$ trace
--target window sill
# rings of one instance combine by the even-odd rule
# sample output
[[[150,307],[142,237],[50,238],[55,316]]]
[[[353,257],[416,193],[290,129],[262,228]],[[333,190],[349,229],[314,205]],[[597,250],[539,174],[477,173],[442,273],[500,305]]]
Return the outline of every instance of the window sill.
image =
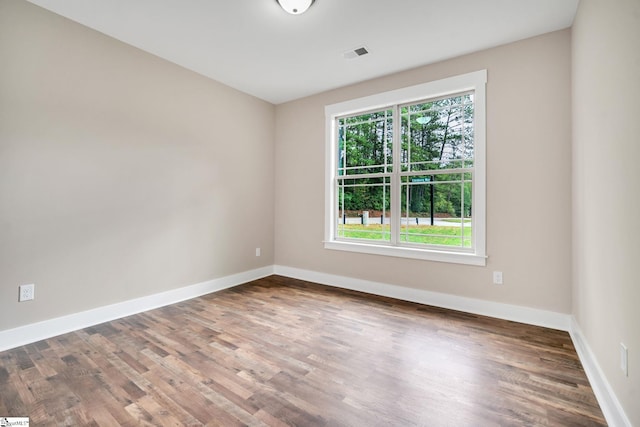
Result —
[[[451,252],[403,247],[395,247],[352,242],[336,241],[324,241],[324,249],[337,250],[377,255],[423,260],[481,266],[486,266],[486,256],[479,255],[472,253]]]

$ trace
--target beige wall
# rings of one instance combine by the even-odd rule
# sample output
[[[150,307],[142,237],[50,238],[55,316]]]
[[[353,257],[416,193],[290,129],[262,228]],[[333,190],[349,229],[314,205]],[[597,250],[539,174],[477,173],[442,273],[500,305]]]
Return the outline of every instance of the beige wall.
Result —
[[[573,26],[573,204],[573,247],[573,306],[574,314],[587,342],[633,425],[640,425],[640,316],[639,246],[640,224],[637,216],[640,210],[640,2],[636,0],[617,0],[609,2],[582,0]],[[619,342],[627,344],[629,354],[629,376],[625,377],[619,366]]]
[[[277,107],[276,144],[276,264],[435,291],[567,313],[571,311],[571,212],[570,31],[565,30],[492,49],[283,104]],[[489,256],[487,268],[323,250],[324,198],[324,105],[486,68],[488,72],[487,97],[487,214],[487,251]],[[492,270],[504,271],[505,285],[498,286],[492,284]]]
[[[273,264],[273,171],[275,107],[121,43],[23,1],[5,0],[0,2],[0,302],[0,330],[143,296]],[[36,283],[36,301],[17,303],[18,284]],[[262,247],[262,257],[255,257],[255,247]]]
[[[614,4],[582,0],[573,28],[328,92],[275,107],[94,32],[23,1],[0,1],[0,302],[0,330],[48,319],[261,267],[276,264],[447,293],[574,314],[591,349],[633,424],[640,424],[640,352],[640,289],[634,264],[640,259],[638,210],[640,110],[640,4],[635,0],[615,0]],[[487,100],[487,238],[488,266],[476,267],[323,250],[324,180],[324,105],[486,68],[488,72]],[[36,282],[36,301],[18,304],[17,285]],[[629,346],[629,378],[619,368],[619,342]],[[491,285],[492,270],[504,271],[505,285]],[[254,257],[254,247],[262,247],[262,258]]]

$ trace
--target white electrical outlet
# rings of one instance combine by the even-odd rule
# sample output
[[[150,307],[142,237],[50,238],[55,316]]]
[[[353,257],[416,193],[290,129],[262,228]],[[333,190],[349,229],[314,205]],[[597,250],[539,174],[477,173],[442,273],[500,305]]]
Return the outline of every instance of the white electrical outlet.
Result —
[[[19,302],[34,300],[35,296],[35,284],[27,284],[25,285],[20,285],[19,288]]]
[[[494,271],[493,274],[493,283],[499,285],[503,284],[503,273],[500,271]]]
[[[256,257],[260,257],[261,255],[261,250],[259,247],[255,249],[255,255]]]
[[[628,376],[628,350],[626,346],[622,343],[620,343],[620,367],[623,372],[624,372],[625,376]]]

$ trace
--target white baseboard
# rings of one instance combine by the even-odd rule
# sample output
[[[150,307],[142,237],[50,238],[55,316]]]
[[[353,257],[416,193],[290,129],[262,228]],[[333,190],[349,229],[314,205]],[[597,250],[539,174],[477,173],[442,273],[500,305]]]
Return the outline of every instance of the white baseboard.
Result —
[[[546,327],[570,331],[570,315],[530,308],[410,288],[283,266],[269,266],[204,282],[197,284],[89,310],[43,321],[7,330],[0,331],[0,351],[6,350],[116,319],[189,299],[235,286],[273,274],[277,274],[306,281],[419,303]]]
[[[599,365],[584,336],[575,318],[572,315],[570,334],[575,347],[588,379],[609,426],[614,427],[633,427]]]
[[[157,308],[200,296],[232,287],[273,274],[273,265],[236,274],[164,292],[130,300],[69,315],[39,322],[7,330],[0,331],[0,351],[6,350],[91,326],[145,311]]]
[[[274,274],[290,277],[311,282],[424,304],[482,315],[565,331],[569,333],[596,397],[608,424],[613,427],[632,427],[631,424],[587,344],[576,321],[571,315],[526,307],[506,304],[398,286],[284,266],[275,265]]]
[[[573,316],[566,314],[520,306],[500,303],[352,278],[290,267],[274,265],[236,274],[181,288],[48,320],[7,330],[0,331],[0,351],[6,350],[116,319],[146,311],[225,289],[275,274],[331,286],[413,302],[561,330],[568,331],[608,424],[613,427],[633,427],[598,364]]]
[[[363,292],[413,302],[471,313],[566,331],[570,329],[570,315],[561,313],[465,297],[411,288],[323,273],[284,266],[275,265],[274,273],[280,275],[331,286]]]

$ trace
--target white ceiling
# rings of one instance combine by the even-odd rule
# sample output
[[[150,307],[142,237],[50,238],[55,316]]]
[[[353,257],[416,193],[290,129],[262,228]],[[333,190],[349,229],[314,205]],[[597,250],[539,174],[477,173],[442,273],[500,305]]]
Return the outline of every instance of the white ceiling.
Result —
[[[122,41],[242,91],[276,104],[357,82],[572,26],[578,0],[317,0],[304,15],[289,15],[281,9],[275,0],[28,0],[33,3]],[[343,59],[343,52],[365,45],[371,54],[354,59]]]

